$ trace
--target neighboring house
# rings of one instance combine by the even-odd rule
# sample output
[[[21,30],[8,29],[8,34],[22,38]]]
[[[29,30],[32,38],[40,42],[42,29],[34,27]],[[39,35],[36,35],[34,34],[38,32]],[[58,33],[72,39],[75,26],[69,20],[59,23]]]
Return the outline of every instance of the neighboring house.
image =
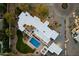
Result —
[[[72,36],[78,43],[79,41],[79,26],[75,28],[72,30]]]
[[[40,21],[40,19],[39,18],[35,16],[33,17],[27,12],[24,13],[23,11],[18,17],[19,17],[18,25],[20,30],[26,32],[27,31],[24,26],[25,25],[33,26],[35,29],[33,31],[34,38],[33,35],[29,40],[30,43],[27,43],[36,48],[37,48],[42,44],[40,44],[42,41],[45,45],[44,47],[46,47],[47,51],[45,49],[45,53],[42,52],[42,50],[44,50],[43,48],[40,52],[44,54],[45,55],[46,54],[48,50],[52,53],[55,52],[58,56],[62,50],[60,47],[59,47],[54,43],[52,43],[49,47],[48,45],[52,38],[52,40],[54,40],[58,37],[59,33],[58,33],[54,30],[52,30],[48,27],[49,23],[50,22],[46,21],[44,23]],[[38,40],[37,41],[37,39],[38,39]],[[40,42],[40,41],[41,41],[41,42]]]
[[[76,26],[72,31],[72,36],[78,43],[79,41],[79,19],[77,13],[76,15],[74,11],[73,13],[73,17],[75,17],[74,22]]]

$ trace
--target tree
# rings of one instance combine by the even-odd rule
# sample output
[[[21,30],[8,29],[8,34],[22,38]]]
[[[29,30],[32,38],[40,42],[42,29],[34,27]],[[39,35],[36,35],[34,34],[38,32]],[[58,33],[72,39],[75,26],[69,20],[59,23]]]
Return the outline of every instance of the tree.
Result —
[[[13,18],[12,19],[12,14],[7,12],[6,14],[5,12],[4,19],[6,19],[7,23],[11,23],[11,22]]]
[[[19,7],[16,7],[15,12],[18,17],[22,11],[21,11]]]
[[[25,4],[20,4],[19,7],[20,10],[25,12],[29,10],[29,5]]]
[[[47,18],[49,12],[48,11],[48,7],[42,4],[38,4],[37,6],[36,4],[35,11],[37,16],[44,20],[46,18]]]
[[[10,31],[8,27],[6,30],[5,28],[5,32],[8,37],[11,35],[12,35],[11,29]]]
[[[11,13],[8,12],[4,14],[4,19],[6,19],[7,23],[10,25],[15,25],[16,22],[14,14],[12,13]]]

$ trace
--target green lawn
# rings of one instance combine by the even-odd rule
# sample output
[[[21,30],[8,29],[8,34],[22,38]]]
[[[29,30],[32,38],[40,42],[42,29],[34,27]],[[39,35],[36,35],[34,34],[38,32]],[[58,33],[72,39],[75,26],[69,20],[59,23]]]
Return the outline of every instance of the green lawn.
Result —
[[[20,30],[17,30],[17,34],[18,40],[16,45],[16,49],[20,52],[25,54],[26,53],[32,53],[36,50],[34,48],[34,50],[26,44],[24,43],[23,42],[22,38],[23,40],[23,36]]]

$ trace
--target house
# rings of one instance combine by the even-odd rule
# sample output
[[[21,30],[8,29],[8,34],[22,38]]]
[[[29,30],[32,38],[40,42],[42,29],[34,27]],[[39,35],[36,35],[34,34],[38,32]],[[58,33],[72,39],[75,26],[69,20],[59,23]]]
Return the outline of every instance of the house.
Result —
[[[19,17],[18,25],[20,30],[26,32],[26,29],[22,26],[27,25],[32,26],[36,29],[34,29],[31,37],[28,42],[28,44],[30,44],[30,46],[34,46],[32,47],[38,49],[41,44],[42,41],[45,45],[43,48],[44,49],[41,49],[40,53],[41,51],[41,54],[45,55],[49,50],[51,53],[55,52],[58,56],[61,52],[63,50],[54,43],[52,43],[49,47],[48,44],[51,40],[52,38],[54,40],[58,37],[59,33],[58,33],[54,30],[52,30],[48,27],[49,23],[48,21],[43,22],[45,23],[41,22],[41,21],[38,17],[34,16],[35,17],[32,16],[27,12],[24,13],[23,11],[18,17]],[[41,42],[40,43],[40,41],[41,41]],[[29,43],[29,42],[30,42],[31,43]]]
[[[48,26],[49,22],[47,21],[44,22],[44,23],[40,21],[40,19],[39,18],[35,16],[33,17],[27,12],[24,13],[23,11],[19,16],[19,18],[18,25],[20,30],[23,31],[26,29],[22,26],[25,24],[28,25],[32,26],[31,25],[35,27],[37,29],[33,32],[39,37],[47,44],[49,43],[51,37],[54,41],[58,36],[60,34],[56,32],[57,31],[51,30]]]

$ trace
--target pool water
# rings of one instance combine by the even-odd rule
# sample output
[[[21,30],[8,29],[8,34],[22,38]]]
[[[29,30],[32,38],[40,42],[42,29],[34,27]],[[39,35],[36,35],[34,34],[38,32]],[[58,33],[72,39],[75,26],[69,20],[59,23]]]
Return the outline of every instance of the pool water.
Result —
[[[38,48],[40,46],[40,42],[35,38],[31,38],[30,42],[34,47]]]

